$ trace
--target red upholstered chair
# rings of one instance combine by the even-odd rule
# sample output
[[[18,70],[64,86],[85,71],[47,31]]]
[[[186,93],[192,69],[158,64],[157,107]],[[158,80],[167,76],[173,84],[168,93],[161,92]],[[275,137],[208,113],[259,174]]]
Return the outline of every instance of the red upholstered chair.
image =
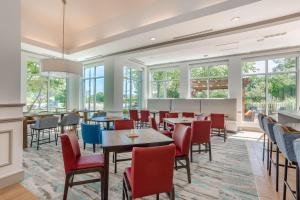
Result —
[[[194,118],[195,116],[196,115],[192,112],[183,112],[182,115],[182,117],[189,118]]]
[[[189,157],[189,152],[191,140],[191,128],[182,124],[176,124],[175,129],[173,135],[174,144],[176,145],[175,167],[176,171],[177,169],[186,168],[187,171],[188,181],[190,184],[191,182],[190,166]],[[180,161],[185,160],[185,164]],[[180,166],[177,165],[177,161],[180,165]]]
[[[157,126],[155,118],[151,118],[151,127],[157,131],[159,131],[159,130]],[[172,132],[164,130],[165,131],[160,132],[163,134],[171,138],[172,138]]]
[[[167,113],[169,113],[169,111],[159,111],[159,126],[161,127],[163,124],[163,120],[166,116]]]
[[[141,125],[143,126],[147,126],[148,127],[149,126],[149,122],[150,112],[149,110],[141,110],[140,113],[141,117],[140,122],[141,120]]]
[[[136,127],[139,127],[140,123],[140,119],[138,113],[138,111],[136,110],[129,110],[130,121],[131,120],[133,120],[135,123]]]
[[[66,177],[65,182],[63,199],[66,200],[67,198],[68,188],[77,185],[96,182],[101,182],[101,179],[100,178],[88,180],[74,182],[74,174],[81,174],[95,172],[100,173],[101,177],[103,176],[104,170],[103,171],[104,165],[104,156],[101,154],[85,155],[81,155],[80,149],[77,136],[74,130],[73,130],[66,134],[61,135],[61,142],[63,158]],[[103,184],[101,183],[101,198],[103,194]]]
[[[191,141],[190,154],[191,162],[193,162],[193,152],[197,152],[199,153],[204,151],[205,152],[209,151],[209,158],[210,162],[212,158],[211,149],[211,142],[210,138],[211,134],[211,121],[193,121],[191,125],[191,129],[192,137]],[[193,145],[198,145],[199,149],[197,150],[193,150]],[[201,150],[201,143],[202,145],[204,144],[205,146],[205,150]]]
[[[157,199],[159,199],[159,194],[162,193],[167,192],[171,199],[175,199],[173,181],[173,170],[176,148],[174,144],[162,146],[154,147],[143,147],[145,148],[137,147],[133,148],[132,157],[132,163],[131,167],[126,169],[124,173],[123,184],[123,199],[127,198],[128,199],[134,199],[157,194]]]
[[[211,128],[214,136],[215,135],[220,136],[224,138],[224,142],[226,141],[227,133],[225,125],[225,115],[223,114],[218,114],[212,113],[210,116],[211,124]],[[217,130],[217,132],[218,133],[214,134],[213,130]],[[223,135],[222,136],[221,131],[223,131]]]
[[[132,120],[115,120],[115,130],[129,130],[134,129],[134,121]],[[131,158],[117,159],[118,152],[114,152],[113,157],[113,161],[115,165],[115,167],[114,172],[117,173],[117,163],[119,162],[131,160]]]

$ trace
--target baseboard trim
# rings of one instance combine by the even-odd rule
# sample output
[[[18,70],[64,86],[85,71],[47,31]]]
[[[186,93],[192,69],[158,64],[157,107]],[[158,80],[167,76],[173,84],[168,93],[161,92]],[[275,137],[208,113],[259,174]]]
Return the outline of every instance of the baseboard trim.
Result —
[[[24,178],[24,172],[23,170],[18,172],[17,172],[7,176],[0,178],[0,189],[11,185],[17,183],[21,182]]]

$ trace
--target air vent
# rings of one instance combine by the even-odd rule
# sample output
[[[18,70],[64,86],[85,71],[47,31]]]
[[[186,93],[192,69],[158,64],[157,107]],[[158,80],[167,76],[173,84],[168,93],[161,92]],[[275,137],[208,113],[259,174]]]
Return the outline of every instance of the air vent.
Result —
[[[173,38],[173,40],[181,39],[185,39],[186,38],[198,36],[212,32],[213,32],[213,29],[208,29],[206,30],[190,34],[180,36],[176,37]]]
[[[267,35],[264,36],[265,39],[276,37],[279,37],[287,34],[287,32],[282,32],[280,33],[279,33]]]

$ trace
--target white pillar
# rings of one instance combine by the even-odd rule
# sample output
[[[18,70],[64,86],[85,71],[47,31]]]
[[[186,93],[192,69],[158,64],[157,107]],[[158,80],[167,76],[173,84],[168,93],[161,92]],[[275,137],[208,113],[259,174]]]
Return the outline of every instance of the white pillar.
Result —
[[[179,85],[180,98],[187,99],[185,98],[189,98],[190,95],[189,94],[190,89],[189,88],[189,65],[186,63],[181,63],[180,66],[180,87]]]
[[[23,117],[22,109],[23,105],[21,103],[21,56],[20,45],[21,41],[20,34],[21,36],[20,26],[20,0],[10,0],[1,2],[0,13],[0,22],[1,26],[0,39],[0,95],[1,93],[0,100],[0,188],[20,181],[23,179],[22,159],[23,157],[22,141],[23,136],[22,129],[22,115]]]

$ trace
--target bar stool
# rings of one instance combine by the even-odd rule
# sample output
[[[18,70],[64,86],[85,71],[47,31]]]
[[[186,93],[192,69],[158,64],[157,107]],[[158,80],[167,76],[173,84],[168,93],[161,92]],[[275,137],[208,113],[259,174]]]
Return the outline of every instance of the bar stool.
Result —
[[[274,128],[274,133],[277,143],[277,145],[279,149],[285,157],[284,179],[283,192],[283,200],[286,200],[286,192],[287,188],[288,188],[294,198],[294,199],[299,200],[299,191],[297,194],[298,189],[295,190],[297,191],[293,191],[290,185],[287,180],[288,172],[288,165],[291,164],[295,166],[297,166],[297,162],[294,149],[293,143],[296,139],[300,138],[300,132],[295,132],[287,127],[277,124],[275,124],[273,130]],[[296,182],[296,188],[300,187],[299,186],[299,179],[297,179]]]
[[[265,147],[266,135],[262,121],[262,120],[266,115],[262,113],[259,113],[258,116],[258,120],[260,128],[263,132],[263,141],[264,139],[263,146],[263,155],[262,159],[264,162],[265,152],[266,148]],[[267,165],[267,170],[268,168],[268,163]]]
[[[141,126],[140,121],[139,114],[138,116],[138,111],[136,110],[129,110],[130,121],[131,120],[133,120],[135,124],[135,127],[138,128]]]
[[[211,121],[211,127],[213,135],[222,137],[221,131],[223,131],[223,134],[224,142],[226,142],[227,134],[227,132],[225,124],[225,116],[226,115],[222,114],[211,113],[210,117]],[[215,131],[213,130],[217,130],[218,131],[217,134],[213,132]]]
[[[150,111],[148,110],[141,110],[140,112],[140,116],[141,126],[149,127],[150,126],[149,119],[150,115]]]
[[[43,144],[54,142],[55,142],[57,146],[58,135],[57,133],[58,121],[58,117],[50,116],[45,116],[47,117],[43,117],[36,120],[36,123],[30,126],[31,128],[31,142],[30,146],[32,147],[33,142],[36,142],[37,144],[37,150],[39,150],[39,146]],[[41,137],[40,134],[42,133],[44,137],[44,133],[48,133],[49,137],[47,138],[42,137],[42,139],[39,137]],[[51,133],[53,133],[54,131],[55,140],[52,140],[51,142]],[[36,136],[36,140],[34,140],[34,136]],[[46,141],[41,143],[40,144],[41,141]]]
[[[296,182],[300,183],[299,182],[299,177],[300,179],[299,175],[300,177],[299,171],[300,155],[300,139],[296,139],[294,142],[294,149],[296,157],[297,162],[296,169]],[[299,184],[296,190],[297,195],[298,194],[300,193],[300,184]],[[298,196],[299,199],[299,194]],[[298,198],[297,200],[299,200]]]
[[[79,125],[80,119],[80,115],[76,113],[70,113],[72,114],[65,115],[61,120],[60,125],[61,129],[61,133],[63,133],[65,131],[65,127],[67,131],[68,130],[75,129],[77,134],[77,126]]]

